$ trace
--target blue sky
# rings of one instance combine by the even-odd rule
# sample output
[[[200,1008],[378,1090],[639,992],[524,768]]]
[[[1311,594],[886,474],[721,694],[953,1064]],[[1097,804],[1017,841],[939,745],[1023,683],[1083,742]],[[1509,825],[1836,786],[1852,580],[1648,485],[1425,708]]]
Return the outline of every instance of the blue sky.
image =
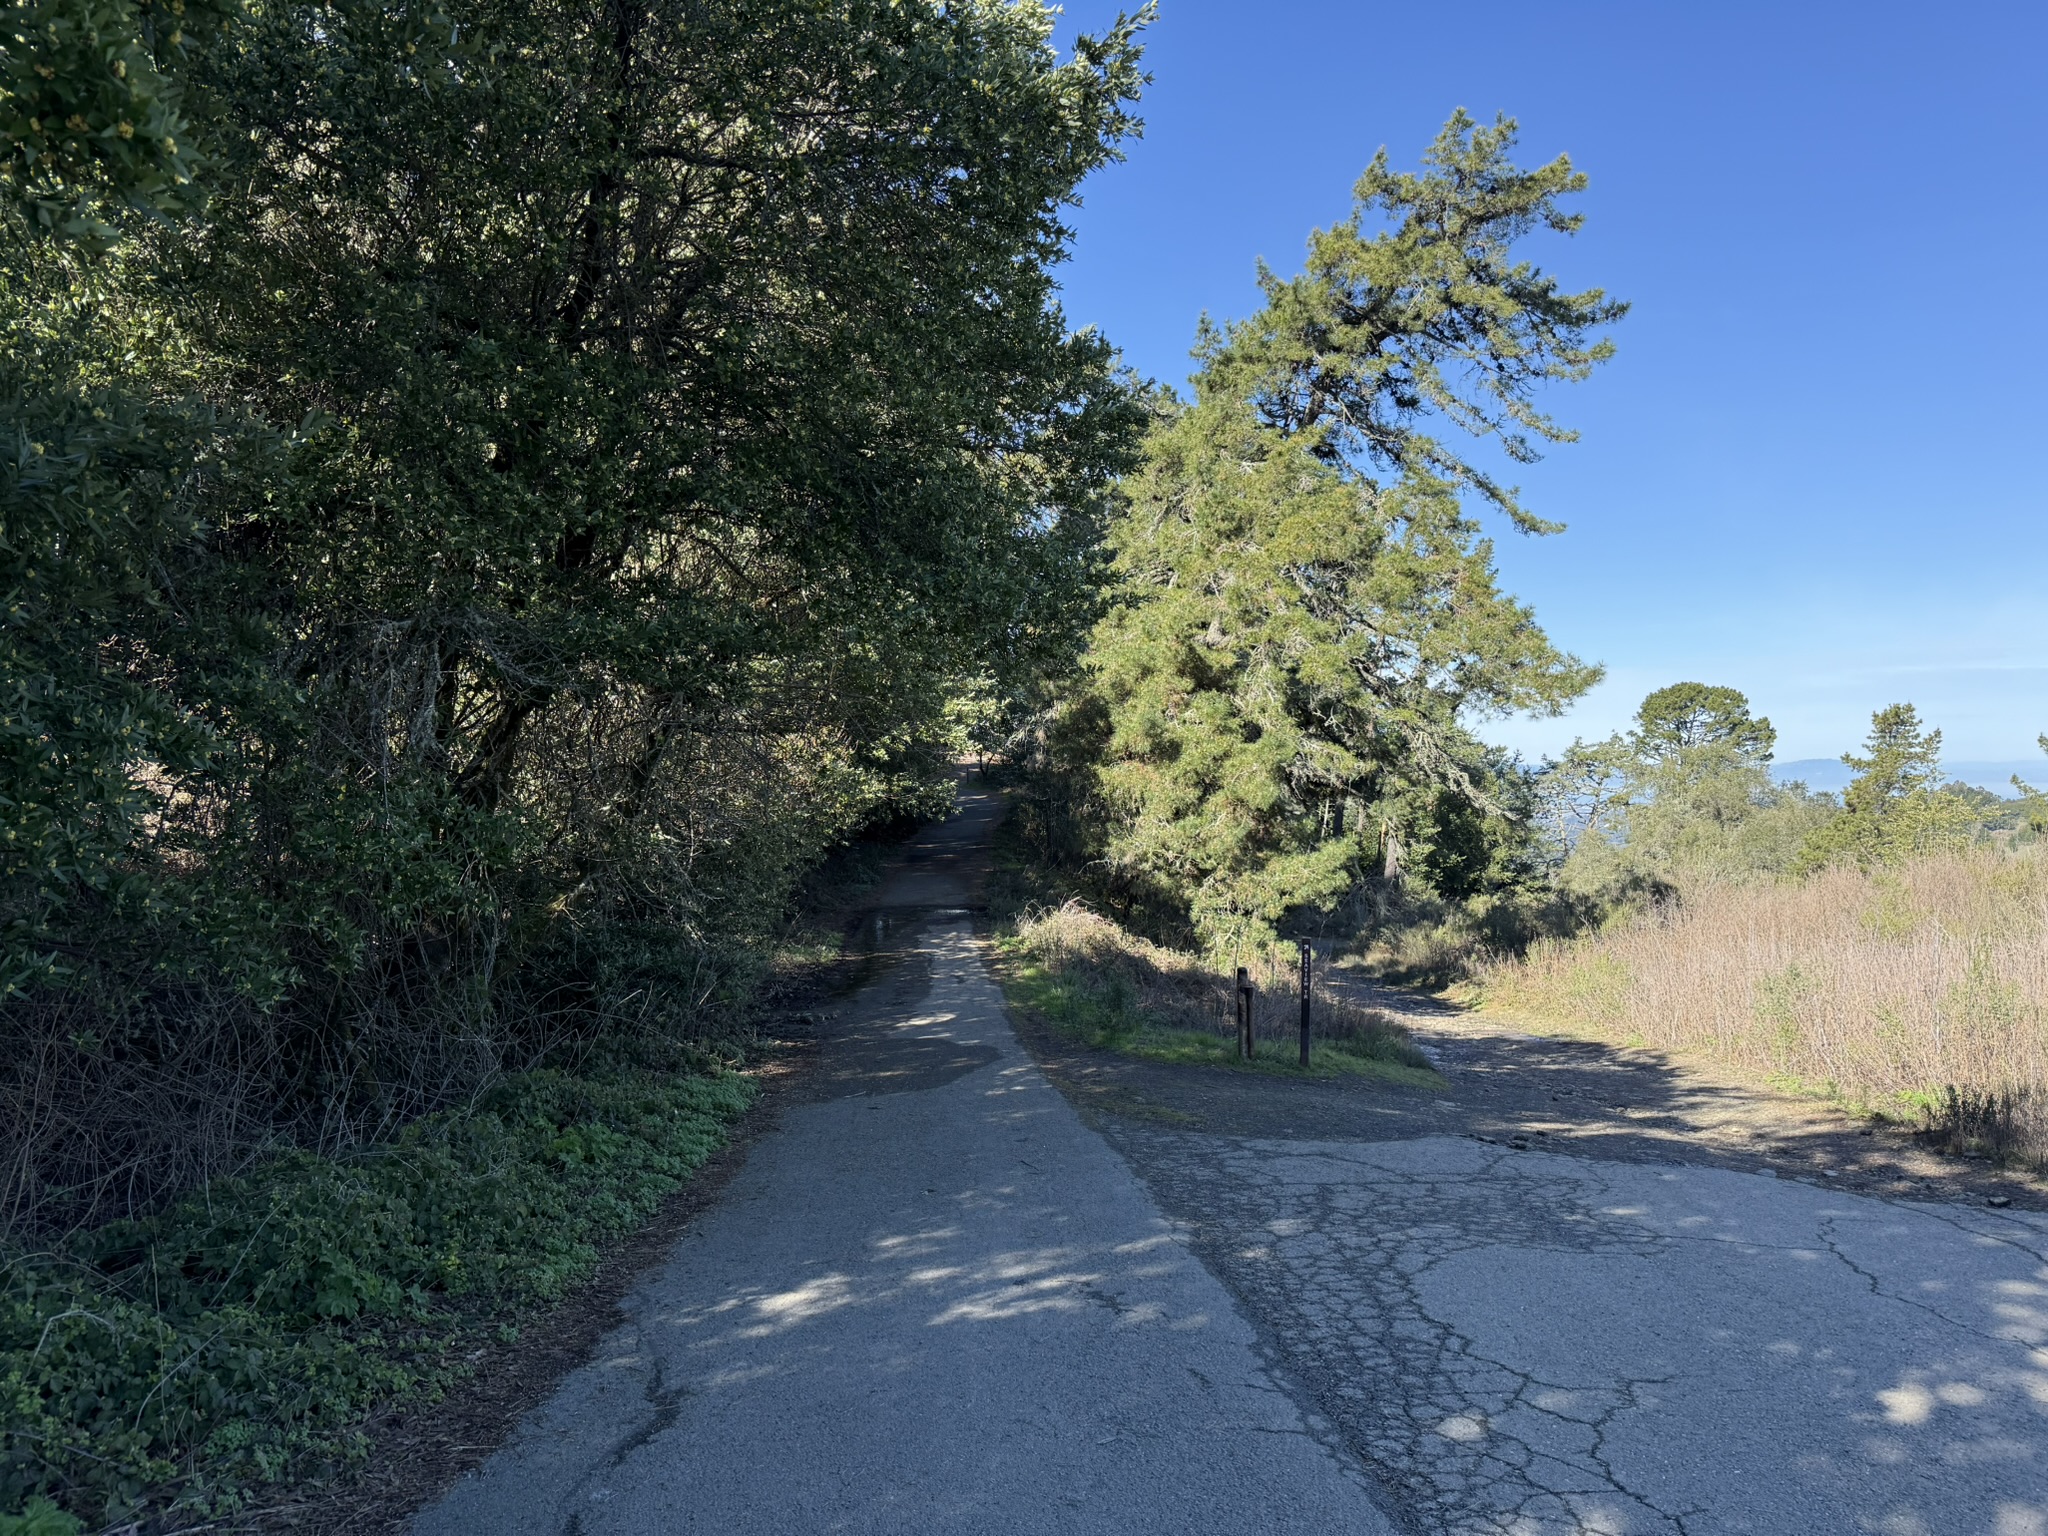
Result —
[[[1832,756],[1859,743],[1874,708],[1906,699],[1943,730],[1950,759],[2040,759],[2034,737],[2048,728],[2048,271],[2048,4],[1410,4],[1165,0],[1149,36],[1145,139],[1087,185],[1064,287],[1070,321],[1100,326],[1140,372],[1179,384],[1198,315],[1240,315],[1255,307],[1254,259],[1297,270],[1309,228],[1344,217],[1355,177],[1382,143],[1408,168],[1453,108],[1518,117],[1528,163],[1566,152],[1591,178],[1584,233],[1532,246],[1536,258],[1574,287],[1601,286],[1635,306],[1614,334],[1621,353],[1592,383],[1552,391],[1545,403],[1583,438],[1515,475],[1532,510],[1570,524],[1567,534],[1537,541],[1497,529],[1502,576],[1562,645],[1609,667],[1609,680],[1562,721],[1491,723],[1483,733],[1535,755],[1621,726],[1648,690],[1683,678],[1740,687],[1780,729],[1780,759]],[[1069,3],[1061,36],[1103,24],[1116,5]]]

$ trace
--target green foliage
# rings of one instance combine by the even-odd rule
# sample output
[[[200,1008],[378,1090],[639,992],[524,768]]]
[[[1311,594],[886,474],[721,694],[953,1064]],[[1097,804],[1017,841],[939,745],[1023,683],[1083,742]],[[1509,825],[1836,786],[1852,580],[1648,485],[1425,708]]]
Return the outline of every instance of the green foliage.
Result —
[[[0,247],[0,502],[7,514],[0,563],[0,784],[0,999],[18,995],[31,981],[75,974],[83,934],[102,941],[124,923],[155,929],[189,915],[189,904],[155,881],[136,857],[173,781],[202,767],[216,738],[204,687],[168,688],[171,649],[157,639],[193,618],[165,576],[186,564],[203,536],[205,484],[245,478],[289,449],[289,438],[265,432],[199,398],[191,352],[160,310],[127,292],[125,257],[83,263],[52,245]],[[120,334],[120,351],[108,349],[109,326]]]
[[[538,9],[494,0],[393,7],[378,0],[11,0],[0,25],[0,1020],[0,1208],[13,1248],[0,1285],[0,1508],[45,1495],[99,1523],[176,1484],[193,1507],[231,1504],[255,1484],[346,1457],[365,1403],[435,1383],[450,1329],[565,1285],[701,1157],[741,1088],[624,1067],[585,1080],[530,1073],[456,1116],[510,1069],[721,1028],[764,964],[808,870],[867,826],[933,811],[949,795],[949,753],[1074,651],[1095,618],[1109,500],[1145,422],[1102,337],[1069,332],[1053,281],[1076,188],[1136,131],[1140,14],[1056,56],[1050,11],[1005,0],[647,0]],[[263,1149],[384,1147],[343,1161],[287,1151],[249,1180],[220,1179]],[[92,1231],[39,1259],[30,1239]]]
[[[104,249],[118,237],[113,221],[125,212],[161,216],[186,213],[200,202],[193,174],[199,163],[183,113],[178,77],[191,46],[215,33],[234,10],[229,0],[11,0],[0,24],[0,197],[40,230],[88,249]]]
[[[748,1078],[640,1069],[583,1077],[543,1071],[502,1083],[471,1113],[416,1122],[394,1143],[343,1161],[291,1154],[246,1177],[217,1184],[146,1221],[117,1221],[48,1253],[15,1252],[0,1272],[0,1508],[53,1497],[95,1523],[119,1521],[174,1488],[180,1506],[229,1509],[257,1486],[359,1457],[358,1422],[373,1403],[425,1391],[448,1379],[454,1339],[524,1305],[555,1298],[594,1266],[598,1243],[643,1221],[723,1139],[723,1124],[752,1100]]]
[[[1457,900],[1448,900],[1410,885],[1389,902],[1357,944],[1357,956],[1374,975],[1399,984],[1438,988],[1468,980],[1476,967],[1497,956],[1520,954],[1541,940],[1578,934],[1597,927],[1611,912],[1612,895],[1604,891],[1589,893],[1560,886],[1540,873]]]
[[[1565,888],[1610,908],[1667,900],[1679,883],[1694,880],[1745,880],[1786,873],[1806,838],[1835,815],[1832,802],[1797,785],[1778,786],[1768,772],[1776,734],[1768,721],[1752,716],[1746,696],[1729,688],[1682,682],[1650,694],[1639,709],[1634,733],[1590,746],[1579,742],[1545,774],[1546,822],[1568,854],[1559,876]]]
[[[1778,972],[1762,975],[1756,982],[1756,1000],[1753,1006],[1757,1021],[1766,1030],[1770,1046],[1781,1067],[1791,1060],[1806,1029],[1805,1016],[1821,988],[1821,981],[1794,962]]]
[[[1538,790],[1541,826],[1560,856],[1570,857],[1588,833],[1611,833],[1615,809],[1626,803],[1639,763],[1627,739],[1616,735],[1595,744],[1576,739],[1563,755],[1542,765]]]
[[[1294,1077],[1302,1076],[1294,1030],[1298,993],[1268,990],[1260,1046],[1249,1061],[1240,1058],[1234,1029],[1217,1028],[1223,1012],[1221,977],[1193,957],[1157,948],[1102,920],[1068,910],[1023,920],[1000,944],[1004,987],[1012,1003],[1041,1017],[1066,1036],[1092,1048],[1164,1064],[1200,1065]],[[1369,1075],[1414,1086],[1439,1087],[1442,1080],[1406,1031],[1391,1018],[1324,999],[1312,1035],[1308,1076]]]
[[[1383,148],[1356,184],[1350,218],[1311,235],[1307,268],[1291,281],[1260,269],[1265,308],[1220,334],[1205,327],[1199,353],[1209,389],[1256,405],[1261,419],[1287,437],[1306,437],[1313,452],[1330,462],[1354,458],[1422,481],[1472,487],[1526,530],[1553,528],[1522,510],[1513,492],[1416,424],[1436,414],[1468,433],[1496,439],[1514,463],[1539,458],[1530,437],[1559,443],[1575,437],[1534,408],[1530,393],[1540,382],[1582,380],[1614,350],[1591,332],[1622,317],[1628,307],[1596,290],[1562,293],[1555,279],[1513,253],[1516,243],[1538,228],[1569,235],[1581,228],[1584,216],[1563,211],[1558,200],[1585,190],[1586,179],[1565,156],[1529,172],[1511,163],[1517,124],[1503,117],[1487,128],[1459,109],[1424,155],[1422,175],[1393,172]],[[1366,220],[1377,215],[1389,225],[1368,235]]]
[[[1894,704],[1874,713],[1864,759],[1845,753],[1842,762],[1856,770],[1856,776],[1844,797],[1844,807],[1852,815],[1865,814],[1878,816],[1917,793],[1932,790],[1939,780],[1940,731],[1924,729],[1912,704]]]
[[[1866,866],[1967,844],[1979,833],[1981,814],[1968,796],[1938,788],[1941,732],[1924,728],[1912,704],[1895,704],[1875,712],[1864,758],[1845,753],[1843,761],[1857,773],[1844,795],[1842,814],[1816,829],[1801,848],[1794,868],[1805,871],[1848,860]]]
[[[1751,716],[1747,697],[1733,689],[1686,682],[1655,691],[1639,706],[1634,744],[1639,757],[1660,763],[1683,759],[1689,754],[1712,750],[1742,762],[1765,764],[1771,759],[1777,734],[1768,720]]]
[[[191,1168],[154,1122],[93,1123],[119,1103],[250,1104],[234,1146],[340,1125],[373,1131],[449,1101],[547,1041],[665,1012],[678,1027],[745,994],[807,869],[865,825],[933,804],[962,727],[946,711],[964,681],[1000,700],[1071,655],[1094,617],[1108,499],[1144,421],[1101,336],[1069,333],[1053,284],[1075,188],[1135,130],[1139,19],[1054,55],[1050,14],[1035,4],[652,0],[541,11],[496,0],[397,9],[365,0],[245,8],[23,0],[5,65],[9,175],[0,253],[0,602],[0,1211],[74,1220],[119,1187],[148,1200]],[[174,1065],[199,1058],[260,1079],[166,1094]],[[53,140],[46,106],[64,92],[89,126]],[[30,1067],[65,1086],[30,1115]]]
[[[29,1501],[20,1515],[0,1514],[0,1536],[80,1536],[84,1528],[77,1518],[64,1513],[46,1499],[38,1498]]]
[[[1100,722],[1105,763],[1089,805],[1107,821],[1102,853],[1126,899],[1220,949],[1263,943],[1290,914],[1333,910],[1371,876],[1423,875],[1459,892],[1474,889],[1520,822],[1512,774],[1463,729],[1472,715],[1562,708],[1599,674],[1549,645],[1528,610],[1497,589],[1491,545],[1460,507],[1466,485],[1534,528],[1507,491],[1421,433],[1417,421],[1435,412],[1476,433],[1504,433],[1511,455],[1533,456],[1525,435],[1566,437],[1528,404],[1533,384],[1581,376],[1608,353],[1586,333],[1622,312],[1597,293],[1569,296],[1529,264],[1511,260],[1511,243],[1532,228],[1576,229],[1556,200],[1583,184],[1565,161],[1525,174],[1508,162],[1512,124],[1479,130],[1460,113],[1444,128],[1419,177],[1391,173],[1382,155],[1360,182],[1351,220],[1312,238],[1308,270],[1290,283],[1265,275],[1266,308],[1224,332],[1204,330],[1194,403],[1162,399],[1112,538],[1121,599],[1097,628],[1087,664],[1097,705],[1074,713]],[[1365,219],[1383,213],[1392,227],[1368,238]],[[1395,471],[1384,486],[1366,471]]]

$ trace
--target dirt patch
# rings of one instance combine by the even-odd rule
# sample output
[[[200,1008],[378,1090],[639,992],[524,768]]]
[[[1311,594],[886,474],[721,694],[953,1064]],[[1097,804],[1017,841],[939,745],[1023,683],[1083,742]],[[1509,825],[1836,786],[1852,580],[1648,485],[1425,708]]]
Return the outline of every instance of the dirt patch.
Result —
[[[1832,1106],[1774,1093],[1663,1053],[1523,1033],[1497,1019],[1338,971],[1328,982],[1351,1001],[1386,1011],[1408,1027],[1445,1077],[1439,1091],[1365,1078],[1302,1080],[1141,1061],[1078,1045],[1038,1017],[1018,1016],[1018,1032],[1043,1069],[1083,1114],[1245,1138],[1386,1140],[1457,1134],[1497,1144],[1593,1158],[1715,1167],[1804,1181],[1872,1196],[2048,1209],[2048,1185],[1983,1161],[1945,1156],[1898,1128],[1858,1122]]]

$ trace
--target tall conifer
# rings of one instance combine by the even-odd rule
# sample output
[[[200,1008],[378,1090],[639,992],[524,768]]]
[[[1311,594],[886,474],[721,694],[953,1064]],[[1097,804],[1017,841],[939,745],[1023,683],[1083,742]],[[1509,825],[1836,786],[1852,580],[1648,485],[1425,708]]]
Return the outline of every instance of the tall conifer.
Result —
[[[1358,183],[1350,219],[1312,236],[1307,270],[1289,281],[1261,271],[1265,308],[1226,329],[1203,324],[1194,402],[1164,401],[1113,539],[1122,599],[1097,628],[1089,668],[1108,733],[1100,781],[1115,818],[1106,846],[1111,867],[1180,914],[1207,943],[1227,947],[1266,939],[1291,911],[1334,906],[1367,875],[1419,870],[1443,883],[1475,819],[1508,815],[1486,752],[1465,727],[1474,715],[1558,710],[1596,681],[1598,670],[1558,650],[1496,580],[1492,546],[1460,499],[1468,491],[1531,533],[1556,529],[1523,510],[1514,491],[1424,429],[1439,418],[1496,441],[1519,463],[1571,435],[1533,407],[1532,390],[1546,380],[1583,378],[1611,349],[1593,333],[1625,309],[1597,290],[1571,294],[1512,249],[1536,228],[1571,234],[1581,221],[1558,204],[1585,184],[1564,157],[1531,172],[1512,165],[1513,122],[1483,127],[1458,112],[1427,153],[1422,175],[1394,173],[1382,152]]]

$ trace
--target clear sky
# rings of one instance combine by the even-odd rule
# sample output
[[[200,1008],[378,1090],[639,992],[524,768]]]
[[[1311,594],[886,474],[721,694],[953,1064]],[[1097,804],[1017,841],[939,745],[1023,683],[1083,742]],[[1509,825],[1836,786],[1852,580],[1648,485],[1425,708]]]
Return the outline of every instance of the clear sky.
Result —
[[[1164,0],[1149,35],[1145,138],[1086,186],[1064,298],[1072,323],[1099,325],[1139,372],[1180,384],[1198,315],[1235,316],[1255,308],[1254,259],[1296,271],[1309,229],[1347,214],[1352,183],[1379,145],[1409,169],[1453,107],[1519,118],[1525,163],[1567,152],[1591,178],[1583,233],[1531,247],[1539,260],[1573,287],[1600,286],[1635,305],[1614,334],[1621,352],[1592,383],[1554,389],[1543,402],[1583,439],[1514,474],[1532,511],[1569,523],[1567,534],[1537,541],[1497,529],[1503,578],[1565,647],[1608,666],[1610,680],[1560,722],[1496,722],[1483,733],[1535,755],[1621,726],[1648,690],[1683,678],[1741,688],[1780,729],[1780,759],[1832,756],[1860,742],[1873,708],[1906,699],[1943,730],[1949,759],[2039,759],[2034,737],[2048,728],[2048,153],[2048,4],[1877,3],[1383,4],[1368,0]],[[1102,25],[1117,5],[1070,2],[1061,35]]]

